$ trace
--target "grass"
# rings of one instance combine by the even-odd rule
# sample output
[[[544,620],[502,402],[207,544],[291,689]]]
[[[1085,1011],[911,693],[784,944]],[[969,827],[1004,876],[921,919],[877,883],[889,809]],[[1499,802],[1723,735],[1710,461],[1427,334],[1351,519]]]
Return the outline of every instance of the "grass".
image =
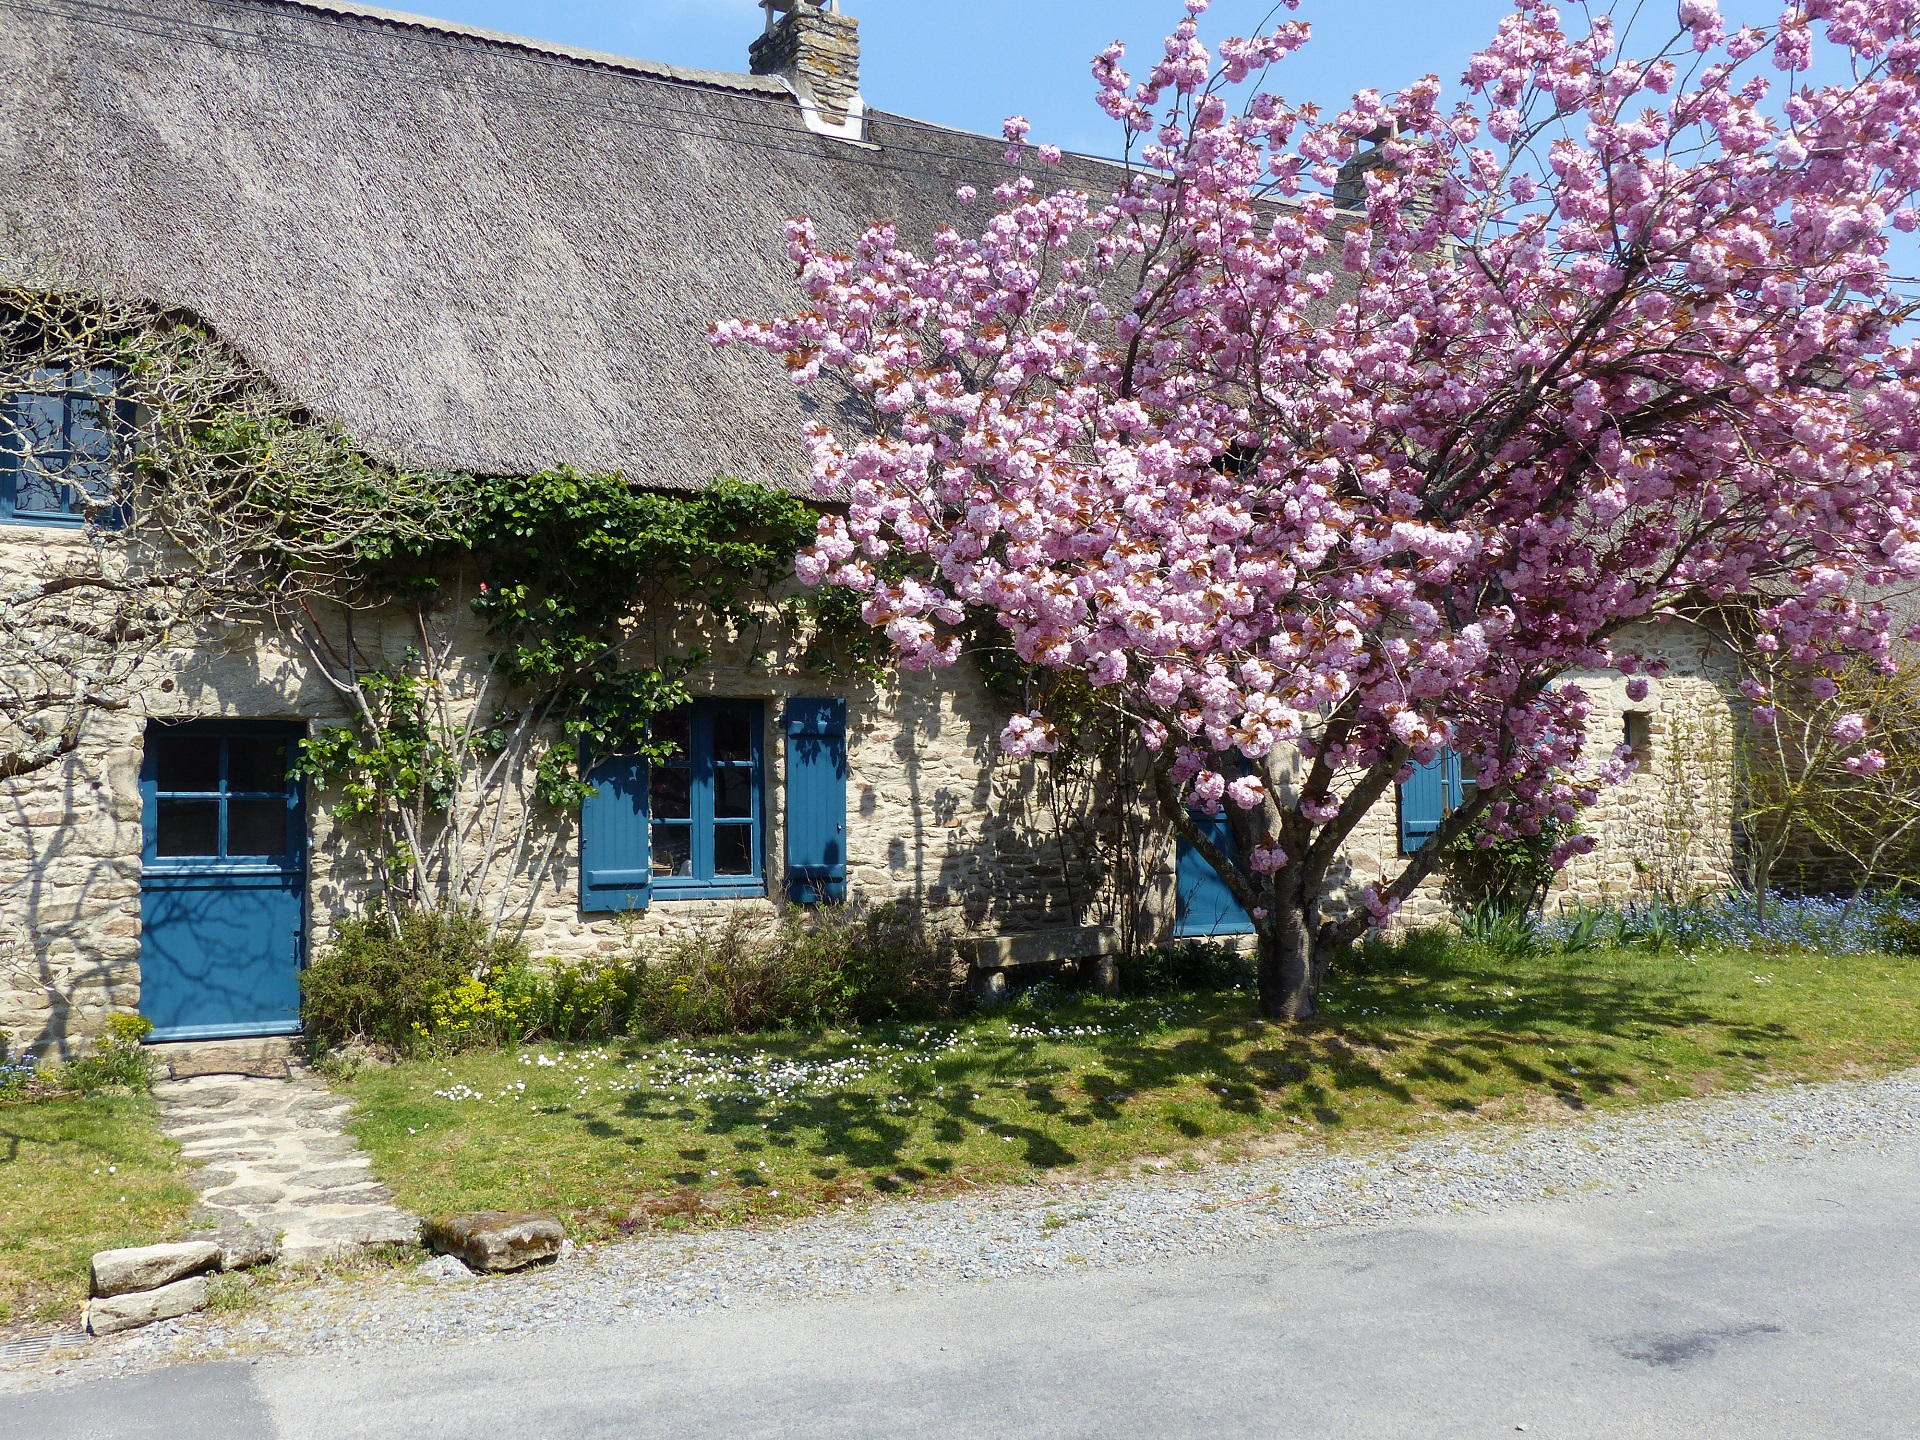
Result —
[[[403,1204],[424,1212],[492,1208],[556,1210],[582,1235],[794,1216],[863,1199],[1112,1171],[1151,1156],[1181,1166],[1271,1143],[1394,1137],[1475,1116],[1499,1118],[1643,1103],[1759,1083],[1869,1073],[1920,1062],[1920,960],[1874,956],[1610,953],[1501,959],[1460,946],[1430,945],[1355,963],[1332,980],[1323,1022],[1302,1032],[1262,1025],[1245,994],[1114,1000],[1040,990],[998,1014],[938,1025],[697,1044],[624,1042],[477,1053],[362,1072],[340,1083],[355,1102],[354,1130]]]
[[[0,1322],[72,1319],[86,1294],[90,1256],[97,1250],[170,1240],[178,1233],[194,1200],[173,1146],[156,1129],[154,1102],[148,1097],[99,1093],[87,1096],[46,1098],[0,1105]]]

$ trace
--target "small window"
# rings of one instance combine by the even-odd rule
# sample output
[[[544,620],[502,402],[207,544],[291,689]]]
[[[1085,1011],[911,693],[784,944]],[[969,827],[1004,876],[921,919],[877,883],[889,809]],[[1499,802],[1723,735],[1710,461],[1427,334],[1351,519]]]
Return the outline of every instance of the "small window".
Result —
[[[1625,711],[1623,717],[1623,745],[1643,764],[1652,758],[1651,715],[1643,711]]]
[[[763,708],[759,702],[709,700],[669,712],[653,721],[652,736],[673,746],[671,757],[637,769],[636,781],[644,777],[644,803],[622,811],[628,818],[617,825],[600,813],[583,820],[583,874],[620,873],[626,891],[650,890],[654,899],[758,896],[764,893]]]
[[[158,861],[281,863],[299,851],[302,825],[299,787],[289,777],[293,740],[290,734],[222,735],[156,728],[148,733],[145,777],[152,796],[148,859]]]
[[[0,522],[76,527],[112,501],[112,471],[116,438],[124,431],[125,409],[114,397],[113,373],[105,369],[40,372],[32,376],[32,387],[0,399]]]
[[[1411,855],[1422,849],[1445,822],[1446,817],[1465,803],[1467,789],[1472,783],[1465,775],[1461,757],[1451,749],[1445,749],[1431,763],[1415,764],[1412,776],[1398,787],[1400,850],[1403,855]]]

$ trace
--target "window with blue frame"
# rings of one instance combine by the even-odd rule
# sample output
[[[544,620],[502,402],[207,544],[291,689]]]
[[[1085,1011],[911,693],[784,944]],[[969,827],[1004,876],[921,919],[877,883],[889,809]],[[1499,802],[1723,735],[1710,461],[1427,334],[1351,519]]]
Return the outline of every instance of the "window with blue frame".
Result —
[[[84,525],[89,512],[111,502],[115,441],[127,418],[124,406],[114,398],[114,373],[101,367],[85,370],[36,372],[30,387],[0,399],[0,522],[69,527]]]
[[[582,908],[592,911],[639,909],[654,899],[751,897],[765,894],[764,847],[763,707],[758,701],[704,700],[655,718],[652,736],[673,746],[670,758],[650,763],[619,756],[596,765],[590,777],[597,791],[583,808],[581,837]]]

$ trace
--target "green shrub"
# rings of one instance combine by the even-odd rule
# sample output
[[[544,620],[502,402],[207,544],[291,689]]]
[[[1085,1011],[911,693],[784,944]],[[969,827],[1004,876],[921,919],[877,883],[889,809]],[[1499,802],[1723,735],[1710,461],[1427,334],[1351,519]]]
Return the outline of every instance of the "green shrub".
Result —
[[[495,984],[528,967],[527,949],[515,939],[489,935],[485,920],[469,912],[422,911],[402,915],[395,923],[379,916],[340,922],[325,950],[302,975],[302,1015],[308,1037],[326,1046],[354,1040],[377,1042],[405,1054],[436,1035],[451,1049],[515,1041],[501,1001],[491,997]]]
[[[59,1081],[64,1087],[83,1094],[116,1087],[142,1091],[152,1087],[152,1063],[142,1045],[153,1027],[150,1021],[139,1015],[115,1014],[107,1019],[103,1034],[91,1052],[67,1063],[59,1071]]]
[[[1122,992],[1134,995],[1219,992],[1253,989],[1257,983],[1257,961],[1251,956],[1241,954],[1233,944],[1215,941],[1183,940],[1170,946],[1154,947],[1122,960],[1119,967]]]
[[[577,965],[557,964],[544,971],[526,971],[518,978],[527,1004],[526,1021],[529,1032],[558,1041],[594,1041],[629,1032],[633,1003],[638,987],[637,963],[631,960],[592,961]]]
[[[835,907],[812,913],[794,912],[773,927],[737,913],[716,930],[672,942],[657,958],[647,956],[627,974],[631,989],[629,1022],[635,1030],[664,1035],[697,1036],[791,1028],[815,1028],[892,1019],[928,1018],[951,1011],[959,1000],[952,943],[932,933],[909,907],[889,905],[871,908]]]
[[[1877,919],[1878,948],[1889,954],[1920,955],[1920,917],[1887,908]]]

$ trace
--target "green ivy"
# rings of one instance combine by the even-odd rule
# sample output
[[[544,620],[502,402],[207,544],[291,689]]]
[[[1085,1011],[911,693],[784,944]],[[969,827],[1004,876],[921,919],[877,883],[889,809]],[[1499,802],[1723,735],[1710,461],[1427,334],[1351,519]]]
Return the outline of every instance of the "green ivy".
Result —
[[[858,597],[832,590],[784,595],[796,552],[816,534],[817,511],[792,494],[727,478],[685,495],[637,491],[619,474],[584,474],[564,468],[524,477],[468,478],[459,523],[432,542],[365,543],[361,549],[364,580],[371,595],[429,605],[463,569],[479,581],[471,606],[497,648],[493,658],[511,697],[467,744],[476,755],[496,754],[529,715],[538,719],[541,738],[531,755],[536,799],[557,811],[575,807],[592,792],[585,778],[596,760],[620,753],[665,760],[670,747],[652,738],[652,719],[693,700],[695,678],[712,663],[711,650],[696,638],[749,633],[769,611],[811,636],[803,663],[819,671],[880,671],[884,638],[860,622]],[[416,654],[403,665],[360,675],[367,716],[354,724],[322,731],[306,745],[300,773],[338,792],[337,817],[375,823],[389,870],[400,875],[416,858],[386,814],[396,804],[442,816],[455,801],[459,777],[454,738],[437,734]]]

